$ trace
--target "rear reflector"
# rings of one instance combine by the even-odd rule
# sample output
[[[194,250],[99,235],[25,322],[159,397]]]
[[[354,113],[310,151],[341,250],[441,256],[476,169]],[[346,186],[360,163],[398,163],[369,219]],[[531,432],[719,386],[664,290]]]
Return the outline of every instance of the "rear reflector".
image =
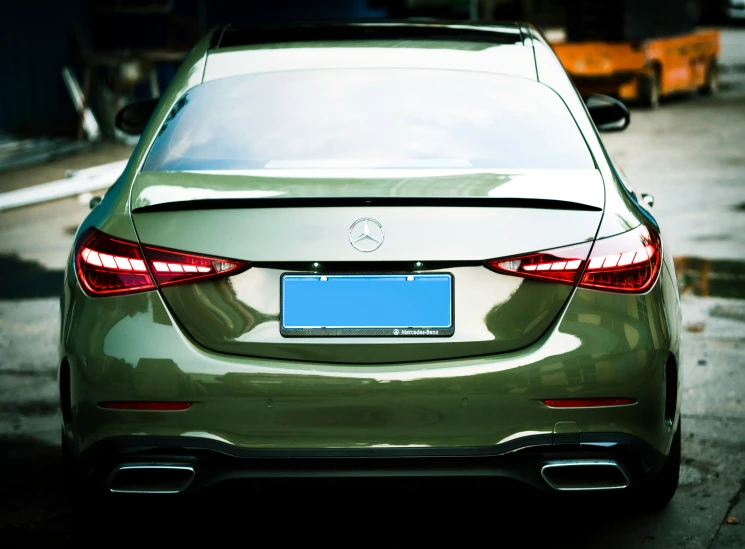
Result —
[[[661,263],[661,244],[658,235],[647,226],[643,225],[622,234],[596,241],[593,245],[589,243],[543,252],[527,254],[521,256],[485,261],[486,266],[498,272],[527,278],[542,279],[568,284],[574,284],[578,282],[580,287],[617,292],[641,293],[649,289],[657,279]]]
[[[602,398],[589,398],[567,399],[547,399],[542,401],[548,406],[554,408],[576,408],[597,407],[622,406],[634,404],[637,402],[634,398],[604,397]]]
[[[171,285],[228,276],[244,271],[250,267],[249,262],[210,257],[144,246],[144,254],[139,244],[114,238],[93,228],[81,235],[76,246],[76,261],[78,276],[85,291],[94,296],[129,293],[154,289],[158,286]]]
[[[107,401],[99,403],[99,407],[108,409],[142,411],[180,411],[188,409],[194,403],[190,402],[155,401]]]

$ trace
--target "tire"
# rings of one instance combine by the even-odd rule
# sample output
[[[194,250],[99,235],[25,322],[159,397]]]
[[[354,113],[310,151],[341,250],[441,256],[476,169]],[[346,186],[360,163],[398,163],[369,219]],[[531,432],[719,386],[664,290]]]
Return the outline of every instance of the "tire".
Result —
[[[703,86],[699,90],[702,95],[712,95],[718,93],[720,87],[719,66],[716,58],[711,58],[707,66],[705,82]]]
[[[80,472],[78,465],[75,458],[69,448],[69,442],[63,431],[61,441],[63,465],[64,465],[65,485],[66,490],[73,512],[74,519],[78,514],[90,515],[92,511],[98,510],[101,505],[104,501],[102,494],[98,493],[84,477]]]
[[[75,496],[79,485],[79,481],[76,464],[69,447],[69,442],[63,430],[61,433],[61,448],[65,486],[68,493],[71,497]]]
[[[661,91],[661,76],[658,68],[654,68],[652,74],[649,76],[642,77],[639,81],[639,92],[638,96],[641,105],[650,109],[657,109],[659,106]]]
[[[69,448],[69,443],[63,431],[62,436],[62,456],[64,464],[65,483],[68,500],[71,526],[71,546],[93,547],[117,528],[121,527],[120,523],[116,523],[115,517],[119,517],[123,514],[112,508],[109,500],[92,488],[81,473],[75,458]]]
[[[647,485],[641,488],[639,495],[642,504],[651,509],[661,509],[670,501],[675,494],[678,486],[681,460],[681,421],[677,427],[666,462],[656,477]]]

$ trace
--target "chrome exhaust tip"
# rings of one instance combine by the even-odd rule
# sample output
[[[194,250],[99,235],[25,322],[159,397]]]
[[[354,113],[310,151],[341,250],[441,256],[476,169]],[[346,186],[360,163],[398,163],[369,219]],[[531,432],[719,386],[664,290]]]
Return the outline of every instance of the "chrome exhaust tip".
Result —
[[[615,460],[558,460],[545,463],[541,469],[541,474],[546,483],[552,488],[558,491],[582,491],[626,489],[630,483],[627,473]]]
[[[181,493],[189,487],[195,477],[195,469],[189,465],[143,464],[126,464],[119,466],[113,470],[107,481],[107,489],[112,493],[145,494],[174,494]]]

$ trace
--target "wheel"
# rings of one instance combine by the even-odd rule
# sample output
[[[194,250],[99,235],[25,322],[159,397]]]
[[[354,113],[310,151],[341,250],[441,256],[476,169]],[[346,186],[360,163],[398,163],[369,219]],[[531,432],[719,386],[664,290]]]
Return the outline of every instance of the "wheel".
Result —
[[[718,62],[717,62],[716,58],[711,58],[707,66],[705,82],[700,89],[700,93],[704,95],[712,95],[718,92],[720,83]]]
[[[642,503],[646,506],[653,509],[659,509],[665,506],[672,498],[675,494],[678,486],[681,460],[681,423],[679,420],[679,424],[673,439],[669,454],[666,462],[656,477],[647,485],[642,488],[639,495]]]
[[[75,462],[69,447],[69,442],[63,430],[61,433],[61,449],[63,464],[63,470],[65,478],[65,485],[69,494],[72,495],[78,484],[78,476]]]
[[[77,463],[69,447],[69,442],[63,431],[61,437],[61,444],[65,485],[67,493],[74,515],[82,511],[89,515],[91,509],[97,509],[102,501],[101,495],[97,493],[81,474]]]
[[[65,485],[66,491],[74,510],[79,507],[80,503],[86,501],[89,495],[83,482],[74,457],[70,449],[67,437],[63,431],[61,434],[61,445]]]
[[[655,67],[652,71],[651,75],[643,77],[639,80],[639,92],[638,96],[641,104],[646,107],[651,109],[655,109],[659,107],[661,84],[661,77],[659,69]]]

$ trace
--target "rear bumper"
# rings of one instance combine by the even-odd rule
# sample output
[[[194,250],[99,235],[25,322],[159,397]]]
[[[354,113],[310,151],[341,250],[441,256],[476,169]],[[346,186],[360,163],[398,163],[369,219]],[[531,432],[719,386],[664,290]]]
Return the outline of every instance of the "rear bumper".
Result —
[[[579,463],[604,461],[616,463],[628,481],[626,488],[637,487],[652,479],[663,465],[666,458],[647,443],[635,437],[620,433],[582,434],[573,440],[545,435],[535,436],[490,448],[451,448],[328,450],[297,450],[287,451],[242,449],[217,441],[188,437],[158,437],[136,436],[116,437],[96,443],[75,460],[80,477],[93,489],[104,492],[114,488],[114,473],[123,467],[158,466],[186,467],[194,471],[193,479],[180,492],[187,494],[239,486],[241,481],[290,478],[323,479],[358,478],[429,478],[448,477],[489,479],[509,483],[517,487],[549,492],[554,491],[541,474],[543,465],[571,460]]]
[[[559,319],[540,340],[523,350],[498,355],[449,360],[383,365],[329,364],[233,356],[207,351],[192,343],[171,316],[158,291],[101,299],[86,298],[75,284],[67,285],[63,311],[61,355],[62,359],[61,396],[65,432],[73,455],[82,456],[95,446],[127,436],[168,437],[169,444],[183,448],[183,441],[198,440],[197,449],[219,442],[218,455],[239,456],[244,452],[351,451],[399,448],[403,453],[436,448],[469,453],[471,448],[512,448],[504,445],[518,442],[521,448],[535,436],[596,436],[605,432],[632,436],[667,455],[679,409],[680,382],[677,394],[667,395],[665,383],[666,362],[678,353],[680,323],[675,284],[666,268],[654,288],[642,297],[578,290]],[[552,409],[543,404],[542,399],[624,397],[638,400],[634,405],[602,408]],[[156,412],[103,409],[98,405],[104,401],[188,401],[194,404],[185,411]],[[668,396],[673,399],[673,414],[665,413]]]

